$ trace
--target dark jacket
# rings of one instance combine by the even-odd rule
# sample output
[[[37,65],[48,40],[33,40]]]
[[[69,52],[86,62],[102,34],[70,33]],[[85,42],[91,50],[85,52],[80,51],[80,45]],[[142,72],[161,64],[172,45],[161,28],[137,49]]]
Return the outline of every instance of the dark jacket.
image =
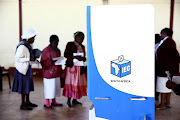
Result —
[[[73,53],[77,53],[77,48],[74,42],[68,42],[65,49],[64,56],[65,57],[67,58],[66,63],[66,67],[72,67],[74,65],[73,62]],[[82,50],[83,48],[84,56],[86,55],[85,52],[85,46],[81,44]],[[83,60],[86,61],[86,60],[87,59]]]
[[[167,38],[157,50],[157,58],[158,70],[157,75],[161,77],[165,77],[167,76],[165,72],[165,71],[169,71],[171,75],[174,75],[179,73],[179,54],[176,48],[176,44],[174,40],[170,38]]]

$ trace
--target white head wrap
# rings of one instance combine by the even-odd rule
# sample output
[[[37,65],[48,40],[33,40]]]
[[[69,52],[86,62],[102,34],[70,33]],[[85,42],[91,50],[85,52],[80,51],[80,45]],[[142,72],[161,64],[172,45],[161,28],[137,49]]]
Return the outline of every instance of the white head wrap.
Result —
[[[33,37],[37,35],[36,34],[34,30],[32,29],[25,29],[22,36],[20,37],[23,39],[28,39]]]

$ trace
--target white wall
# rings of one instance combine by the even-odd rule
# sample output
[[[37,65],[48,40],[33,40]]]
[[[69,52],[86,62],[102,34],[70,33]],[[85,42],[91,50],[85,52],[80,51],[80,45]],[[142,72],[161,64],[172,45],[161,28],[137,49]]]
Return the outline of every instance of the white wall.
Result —
[[[18,38],[19,36],[18,25],[19,27],[18,12],[18,4],[17,0],[0,0],[0,65],[3,66],[14,66],[14,62],[15,48],[16,46],[14,45],[18,44],[19,40]]]
[[[176,42],[176,45],[179,52],[180,52],[180,0],[175,0],[174,13],[174,18],[173,31],[174,31],[173,38]]]
[[[85,37],[86,35],[86,5],[103,5],[102,0],[22,0],[23,20],[23,29],[29,28],[33,28],[37,32],[37,36],[34,45],[35,48],[44,49],[49,43],[49,39],[50,35],[55,34],[59,36],[60,41],[58,46],[63,54],[65,47],[68,41],[73,41],[73,33],[77,31],[81,31],[85,33]],[[0,59],[0,65],[7,67],[14,67],[14,60],[15,48],[19,41],[19,25],[18,0],[0,0]],[[152,4],[155,8],[155,33],[159,33],[161,29],[165,27],[169,27],[170,5],[170,0],[109,0],[109,5],[135,4]],[[176,40],[179,51],[180,49],[180,37],[177,35],[180,30],[179,24],[180,16],[180,6],[178,1],[175,6],[174,32],[174,39]],[[87,40],[86,37],[83,43],[86,47]]]
[[[109,0],[109,3],[113,5],[124,4],[150,4],[154,7],[155,11],[155,33],[159,33],[161,29],[165,27],[169,27],[169,23],[170,11],[170,0]]]

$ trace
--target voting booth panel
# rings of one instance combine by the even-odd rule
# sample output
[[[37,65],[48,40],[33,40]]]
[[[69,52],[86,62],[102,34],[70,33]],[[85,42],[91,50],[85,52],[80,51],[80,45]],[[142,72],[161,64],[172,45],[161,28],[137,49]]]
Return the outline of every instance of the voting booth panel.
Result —
[[[89,99],[93,102],[95,111],[96,118],[102,119],[117,120],[154,120],[154,8],[150,5],[110,5],[106,6],[87,6],[87,46],[88,80],[88,95]]]

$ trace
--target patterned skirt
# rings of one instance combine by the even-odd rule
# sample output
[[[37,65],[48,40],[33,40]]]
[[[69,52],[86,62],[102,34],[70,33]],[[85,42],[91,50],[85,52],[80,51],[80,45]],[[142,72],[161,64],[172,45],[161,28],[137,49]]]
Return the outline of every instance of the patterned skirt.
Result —
[[[66,97],[72,98],[71,97],[74,99],[79,99],[83,96],[87,96],[87,86],[85,76],[85,74],[80,75],[80,71],[81,67],[79,66],[73,66],[72,68],[70,67],[66,67],[66,71],[65,84],[63,91],[63,95]]]

